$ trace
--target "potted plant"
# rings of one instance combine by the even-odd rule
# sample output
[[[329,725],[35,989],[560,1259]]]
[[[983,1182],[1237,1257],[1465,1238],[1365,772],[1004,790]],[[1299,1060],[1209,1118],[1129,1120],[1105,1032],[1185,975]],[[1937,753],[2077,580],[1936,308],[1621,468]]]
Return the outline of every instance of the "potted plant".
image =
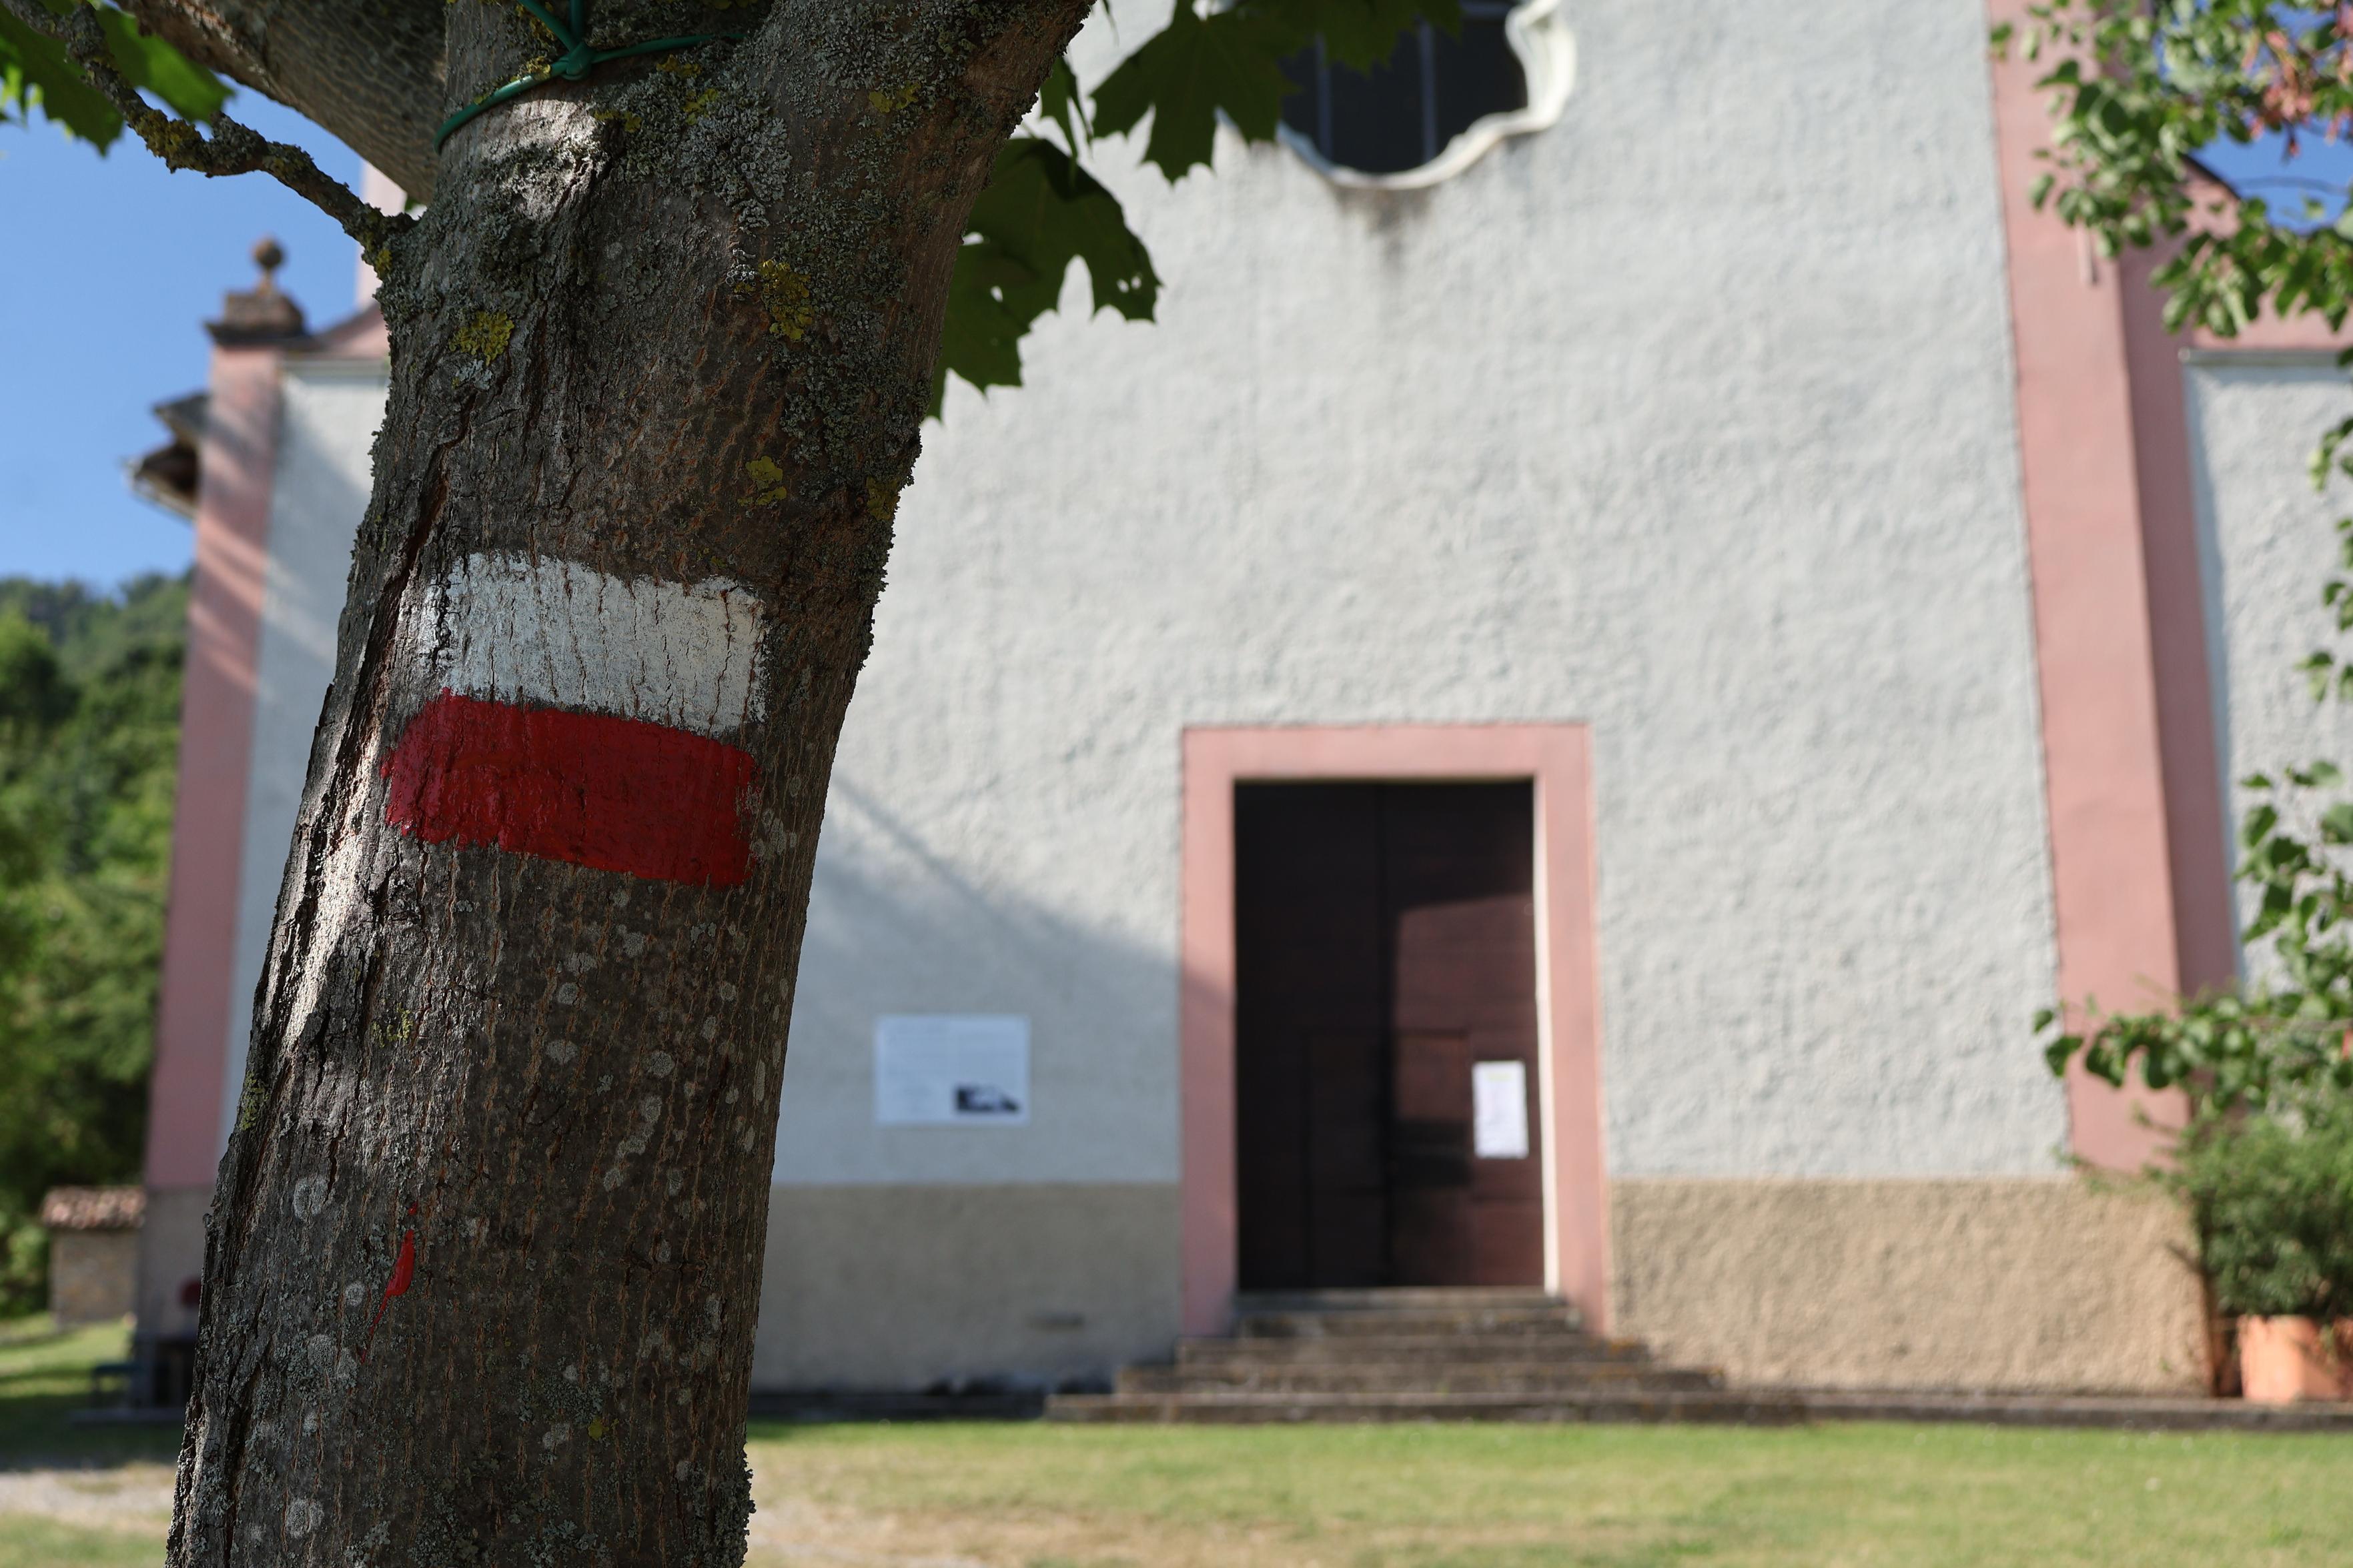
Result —
[[[2177,1148],[2179,1163],[2173,1178],[2190,1206],[2215,1306],[2236,1321],[2242,1389],[2249,1401],[2284,1403],[2303,1399],[2353,1399],[2353,1107],[2336,1099],[2272,1114],[2203,1117],[2184,1133]]]
[[[2035,1026],[2054,1076],[2078,1068],[2119,1088],[2136,1075],[2151,1089],[2179,1092],[2189,1119],[2149,1175],[2189,1202],[2198,1238],[2197,1265],[2208,1306],[2209,1390],[2221,1396],[2242,1391],[2231,1351],[2232,1330],[2264,1373],[2252,1397],[2306,1397],[2341,1386],[2331,1371],[2353,1361],[2353,789],[2336,764],[2318,763],[2277,775],[2249,775],[2237,879],[2249,887],[2251,918],[2242,933],[2246,977],[2142,1013],[2105,1013],[2094,1003],[2037,1013]],[[2353,630],[2353,574],[2331,590]],[[2282,1357],[2297,1370],[2285,1395],[2271,1370]],[[2353,662],[2347,662],[2341,695],[2353,702]],[[2353,517],[2343,524],[2353,563]]]

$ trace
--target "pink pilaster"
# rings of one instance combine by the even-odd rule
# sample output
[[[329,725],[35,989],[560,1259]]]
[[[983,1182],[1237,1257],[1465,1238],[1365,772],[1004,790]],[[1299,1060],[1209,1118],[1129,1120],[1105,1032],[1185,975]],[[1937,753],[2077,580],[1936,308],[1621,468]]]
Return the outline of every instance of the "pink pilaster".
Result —
[[[2179,993],[2181,979],[2156,650],[2152,640],[2149,563],[2143,534],[2143,474],[2137,447],[2123,274],[2052,214],[2036,211],[2028,196],[2050,133],[2045,95],[2033,88],[2037,65],[2017,58],[1994,65],[1994,101],[2016,363],[2016,394],[2040,686],[2061,998],[2072,1006],[2091,997],[2108,1009],[2161,1006]],[[2179,1115],[2175,1097],[2116,1091],[2076,1069],[2067,1082],[2073,1150],[2079,1158],[2106,1168],[2138,1169],[2163,1146],[2138,1111],[2159,1122]],[[1989,0],[1992,19],[2025,24],[2025,0]]]
[[[146,1156],[146,1182],[151,1188],[209,1187],[218,1163],[227,1043],[247,789],[251,747],[279,405],[280,352],[278,347],[222,344],[214,349],[201,466],[173,854]]]

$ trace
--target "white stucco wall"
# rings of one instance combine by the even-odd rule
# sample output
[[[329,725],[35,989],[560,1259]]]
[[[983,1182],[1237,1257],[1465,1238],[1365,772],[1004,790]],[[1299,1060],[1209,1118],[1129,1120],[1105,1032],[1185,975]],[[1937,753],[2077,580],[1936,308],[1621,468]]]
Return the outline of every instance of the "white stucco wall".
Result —
[[[984,400],[957,385],[903,503],[891,584],[838,763],[788,1065],[776,1175],[781,1183],[1165,1182],[1176,1179],[1178,734],[1190,723],[1588,721],[1596,743],[1608,1162],[1617,1174],[1924,1175],[2053,1171],[2065,1116],[2025,1027],[2053,990],[2048,866],[2003,265],[1981,4],[1784,3],[1712,11],[1704,28],[1658,7],[1569,4],[1579,75],[1564,121],[1425,194],[1343,194],[1281,150],[1221,146],[1218,172],[1169,191],[1150,170],[1111,174],[1168,282],[1157,326],[1084,320],[1079,281],[1027,348],[1030,386]],[[930,1010],[1025,1013],[1034,1020],[1033,1116],[1026,1129],[876,1129],[871,1113],[872,1017]],[[1098,75],[1116,50],[1099,21],[1081,61]],[[1142,5],[1119,15],[1130,45],[1155,24]]]
[[[2316,705],[2299,662],[2315,648],[2336,642],[2318,593],[2337,563],[2336,519],[2353,510],[2353,492],[2341,479],[2324,494],[2309,482],[2308,461],[2321,433],[2353,411],[2353,396],[2330,354],[2223,353],[2196,356],[2184,368],[2217,749],[2222,771],[2230,861],[2235,866],[2238,821],[2250,801],[2239,779],[2320,760],[2353,764],[2353,710],[2342,704]],[[2241,889],[2241,919],[2252,914],[2247,890]]]
[[[249,1038],[251,1005],[261,972],[313,738],[333,670],[336,626],[346,595],[354,537],[370,492],[372,444],[387,395],[387,369],[378,362],[289,358],[280,375],[281,398],[257,671],[251,762],[248,778],[237,906],[237,922],[220,1140],[224,1148],[234,1119]]]

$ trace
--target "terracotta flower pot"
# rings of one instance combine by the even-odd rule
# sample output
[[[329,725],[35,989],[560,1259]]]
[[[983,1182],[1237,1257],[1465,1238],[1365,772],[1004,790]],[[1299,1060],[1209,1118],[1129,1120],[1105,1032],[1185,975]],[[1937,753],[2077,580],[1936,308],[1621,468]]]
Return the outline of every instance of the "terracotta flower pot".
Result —
[[[2284,1405],[2302,1400],[2353,1400],[2353,1320],[2337,1320],[2333,1340],[2315,1320],[2300,1317],[2247,1317],[2238,1321],[2238,1345],[2243,1395],[2250,1402]]]

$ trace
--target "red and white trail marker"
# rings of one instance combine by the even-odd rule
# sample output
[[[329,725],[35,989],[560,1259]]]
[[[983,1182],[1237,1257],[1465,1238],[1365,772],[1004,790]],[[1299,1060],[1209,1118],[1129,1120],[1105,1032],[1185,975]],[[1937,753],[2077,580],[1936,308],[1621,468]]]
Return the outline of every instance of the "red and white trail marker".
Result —
[[[722,578],[690,584],[622,580],[576,563],[505,553],[471,555],[431,591],[423,608],[438,692],[409,722],[381,766],[388,784],[386,819],[426,842],[479,845],[657,879],[725,887],[745,879],[752,861],[744,815],[758,775],[754,759],[731,738],[763,715],[762,606],[745,588]]]

